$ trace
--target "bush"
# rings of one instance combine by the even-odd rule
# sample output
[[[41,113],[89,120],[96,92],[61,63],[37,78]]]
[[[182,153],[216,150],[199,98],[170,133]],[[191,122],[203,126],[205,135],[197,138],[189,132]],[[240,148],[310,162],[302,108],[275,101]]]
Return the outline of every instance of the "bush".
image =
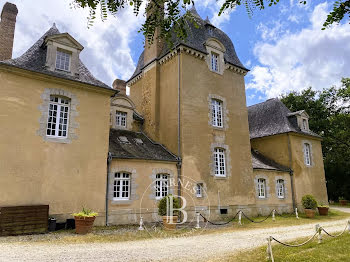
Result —
[[[85,209],[84,206],[81,212],[72,214],[75,217],[95,217],[99,214],[95,212],[94,212],[90,209]]]
[[[318,205],[316,200],[315,199],[312,195],[306,195],[302,197],[302,204],[305,210],[306,209],[316,209]]]
[[[168,212],[167,207],[167,201],[172,201],[170,200],[172,197],[173,201],[173,208],[180,208],[180,203],[179,199],[171,195],[169,195],[167,196],[162,198],[159,203],[158,206],[158,214],[161,216],[168,216],[177,215],[178,213],[178,211],[173,211],[173,214],[168,214],[170,213],[170,209]]]

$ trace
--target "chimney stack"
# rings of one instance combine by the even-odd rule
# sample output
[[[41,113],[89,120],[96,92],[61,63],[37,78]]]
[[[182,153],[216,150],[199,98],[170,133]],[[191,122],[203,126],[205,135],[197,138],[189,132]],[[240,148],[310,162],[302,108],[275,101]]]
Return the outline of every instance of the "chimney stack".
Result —
[[[145,41],[144,62],[145,66],[146,65],[150,62],[159,57],[162,51],[165,42],[164,40],[159,38],[160,34],[160,28],[156,28],[154,34],[153,41],[150,45],[146,36]],[[163,1],[158,1],[158,6],[154,1],[150,1],[147,7],[146,11],[147,13],[147,17],[151,16],[155,13],[159,13],[159,12],[164,15],[164,5]]]
[[[0,30],[0,61],[10,59],[12,58],[13,45],[15,29],[16,19],[18,12],[16,5],[8,2],[6,2],[1,13]]]
[[[125,81],[120,79],[116,79],[113,83],[112,86],[114,87],[112,88],[119,91],[119,93],[117,94],[126,95],[126,83]]]

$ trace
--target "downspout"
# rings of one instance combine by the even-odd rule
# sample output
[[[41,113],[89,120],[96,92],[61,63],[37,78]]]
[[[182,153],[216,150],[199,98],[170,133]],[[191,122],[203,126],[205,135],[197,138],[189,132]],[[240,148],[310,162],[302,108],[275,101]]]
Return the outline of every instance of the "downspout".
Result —
[[[108,152],[107,163],[107,169],[106,184],[106,188],[105,205],[105,217],[106,217],[105,221],[105,225],[107,226],[109,225],[108,216],[109,215],[108,204],[109,186],[109,178],[110,168],[110,164],[112,160],[112,156],[110,152]]]
[[[294,211],[297,206],[296,207],[295,190],[294,179],[294,175],[292,167],[292,156],[291,145],[289,133],[287,133],[288,143],[289,162],[289,174],[290,174],[292,197],[293,209]]]
[[[179,48],[178,53],[178,140],[178,152],[177,175],[178,194],[181,202],[181,161],[181,138],[180,134],[181,130],[180,125],[180,115],[181,117],[180,111],[181,107],[180,106],[180,86],[181,88],[180,79],[181,75],[180,70],[180,57],[181,51]]]

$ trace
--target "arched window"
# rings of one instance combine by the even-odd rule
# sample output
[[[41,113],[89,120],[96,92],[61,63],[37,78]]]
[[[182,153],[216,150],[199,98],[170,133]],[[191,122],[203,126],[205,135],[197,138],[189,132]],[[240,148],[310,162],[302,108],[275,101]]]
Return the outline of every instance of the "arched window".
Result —
[[[285,198],[285,183],[283,179],[278,179],[277,182],[277,197],[280,198]]]
[[[266,180],[263,178],[259,178],[258,181],[258,197],[261,198],[266,198]]]
[[[212,117],[212,125],[215,127],[223,127],[223,102],[217,99],[211,99]]]
[[[307,166],[310,166],[311,164],[311,148],[309,143],[304,143],[304,161]]]
[[[50,95],[50,100],[49,105],[48,112],[49,110],[47,124],[46,135],[51,137],[66,138],[68,133],[69,118],[70,104],[70,99],[65,97],[55,96]]]
[[[130,182],[131,176],[129,173],[123,172],[116,172],[115,175],[113,187],[113,200],[129,200],[130,198],[130,190],[131,184]]]
[[[155,186],[156,186],[155,189],[156,199],[160,199],[168,195],[169,193],[169,175],[167,174],[158,174],[156,175]]]
[[[226,164],[225,153],[225,149],[221,148],[215,148],[214,151],[214,158],[215,172],[215,176],[221,177],[225,177],[226,175]]]

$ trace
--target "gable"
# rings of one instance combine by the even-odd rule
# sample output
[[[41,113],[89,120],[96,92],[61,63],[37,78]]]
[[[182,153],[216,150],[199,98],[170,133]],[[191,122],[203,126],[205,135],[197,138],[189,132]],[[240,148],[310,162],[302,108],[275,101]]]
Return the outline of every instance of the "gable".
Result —
[[[52,41],[56,43],[76,49],[80,50],[80,51],[84,49],[84,47],[68,33],[61,33],[63,34],[58,34],[46,37],[45,42],[46,43],[50,41]]]

